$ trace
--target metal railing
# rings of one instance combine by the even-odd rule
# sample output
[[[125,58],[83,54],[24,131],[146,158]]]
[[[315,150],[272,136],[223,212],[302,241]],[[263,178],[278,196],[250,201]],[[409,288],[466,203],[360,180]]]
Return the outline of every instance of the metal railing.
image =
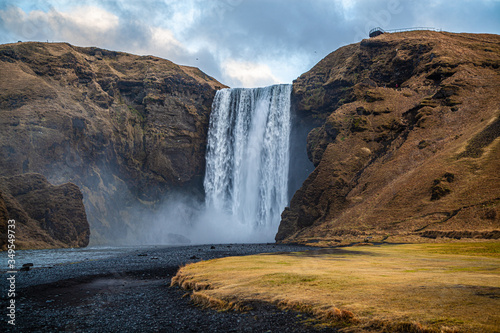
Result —
[[[369,32],[369,36],[372,37],[385,33],[385,30],[379,27],[378,27],[371,29]]]
[[[391,33],[402,32],[420,30],[424,30],[440,32],[443,30],[430,27],[417,27],[407,28],[397,29],[385,30],[379,27],[377,27],[370,30],[369,35],[370,37],[378,35],[385,33]]]

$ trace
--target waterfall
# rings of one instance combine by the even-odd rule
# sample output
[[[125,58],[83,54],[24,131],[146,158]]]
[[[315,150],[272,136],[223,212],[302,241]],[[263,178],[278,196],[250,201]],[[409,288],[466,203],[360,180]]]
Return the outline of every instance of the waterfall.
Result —
[[[213,102],[209,128],[204,185],[206,197],[206,207],[215,211],[224,213],[231,221],[236,230],[264,235],[266,239],[256,239],[260,241],[273,240],[278,227],[281,213],[288,202],[289,141],[290,133],[290,105],[291,85],[276,85],[268,87],[249,89],[245,88],[223,89],[217,92]]]

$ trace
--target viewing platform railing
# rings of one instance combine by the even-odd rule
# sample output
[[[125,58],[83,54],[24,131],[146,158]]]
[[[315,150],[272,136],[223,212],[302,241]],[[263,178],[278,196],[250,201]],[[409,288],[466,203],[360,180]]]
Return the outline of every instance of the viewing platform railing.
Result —
[[[375,28],[371,29],[369,33],[369,37],[374,37],[380,35],[384,33],[391,33],[402,32],[420,30],[424,30],[440,32],[443,30],[429,27],[419,27],[407,28],[397,29],[385,30],[379,27]]]

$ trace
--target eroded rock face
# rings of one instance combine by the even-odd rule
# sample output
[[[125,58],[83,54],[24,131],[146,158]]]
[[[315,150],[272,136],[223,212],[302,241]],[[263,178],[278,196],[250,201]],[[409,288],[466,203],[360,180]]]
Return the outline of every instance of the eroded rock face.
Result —
[[[83,196],[76,184],[68,183],[56,186],[50,184],[42,174],[28,173],[9,177],[0,177],[0,227],[2,231],[7,230],[7,221],[11,219],[15,220],[15,241],[16,249],[23,248],[81,247],[88,246],[90,231],[83,203]],[[7,247],[7,237],[2,236],[0,245],[4,251]],[[7,233],[2,232],[2,235],[7,235]]]
[[[216,91],[224,86],[195,68],[179,66],[167,60],[149,56],[139,56],[93,48],[81,48],[62,43],[18,43],[0,46],[0,127],[0,175],[11,176],[28,172],[40,172],[53,184],[72,182],[79,186],[83,194],[93,240],[97,243],[125,239],[133,233],[131,227],[137,224],[138,215],[131,212],[152,207],[176,188],[192,195],[201,194],[205,162],[205,145],[211,104]]]
[[[386,34],[344,47],[329,55],[294,82],[293,99],[296,112],[306,119],[321,120],[321,124],[310,132],[307,139],[308,155],[316,168],[293,197],[290,207],[283,212],[279,231],[276,237],[277,241],[306,243],[319,240],[330,242],[373,240],[413,240],[425,233],[444,235],[449,231],[472,231],[464,234],[479,235],[500,229],[500,180],[497,175],[500,168],[500,119],[500,36],[415,31],[395,34]]]

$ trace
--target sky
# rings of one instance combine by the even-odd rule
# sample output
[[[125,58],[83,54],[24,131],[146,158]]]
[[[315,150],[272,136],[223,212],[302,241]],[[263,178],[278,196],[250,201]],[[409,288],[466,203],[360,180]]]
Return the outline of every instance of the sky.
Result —
[[[415,27],[430,27],[452,32],[489,33],[500,34],[500,0],[99,0],[0,0],[0,44],[24,41],[68,42],[78,46],[91,46],[143,55],[153,55],[170,60],[178,64],[198,67],[204,72],[231,87],[257,87],[280,83],[290,83],[299,76],[313,67],[321,59],[341,46],[358,42],[367,37],[371,28],[380,27],[386,30]]]

